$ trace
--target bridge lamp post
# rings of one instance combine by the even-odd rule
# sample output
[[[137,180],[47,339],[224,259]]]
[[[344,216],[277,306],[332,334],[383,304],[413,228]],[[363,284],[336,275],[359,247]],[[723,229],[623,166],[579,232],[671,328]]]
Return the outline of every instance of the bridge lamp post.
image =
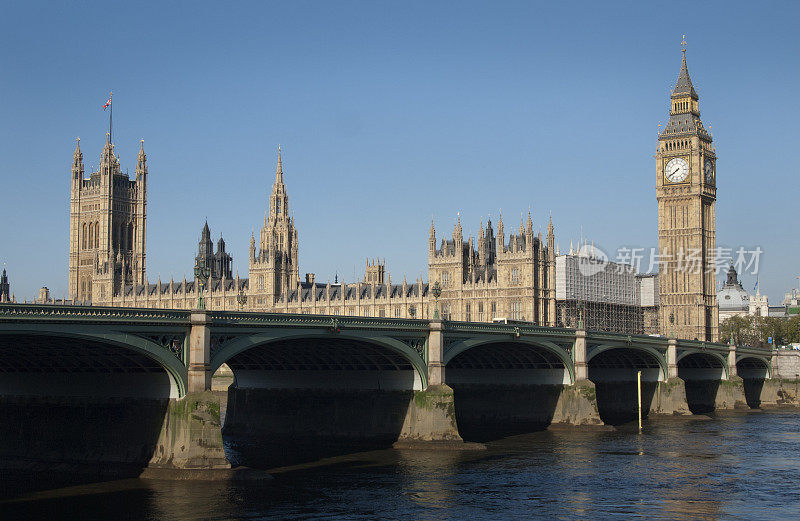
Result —
[[[413,304],[408,307],[408,314],[411,319],[415,318],[416,310],[415,306]]]
[[[674,312],[671,312],[669,317],[670,325],[670,338],[674,338],[675,337],[674,332],[674,327],[675,319]]]
[[[243,288],[240,288],[237,297],[237,302],[239,305],[239,311],[243,311],[243,308],[247,301],[247,297],[245,293],[243,292]]]
[[[198,309],[204,310],[205,308],[203,297],[205,282],[209,275],[209,270],[203,259],[199,259],[197,264],[195,265],[194,270],[195,279],[198,287]]]
[[[436,281],[432,289],[432,293],[435,299],[435,304],[434,319],[438,319],[440,318],[439,314],[439,310],[438,301],[441,295],[442,291],[440,283]]]

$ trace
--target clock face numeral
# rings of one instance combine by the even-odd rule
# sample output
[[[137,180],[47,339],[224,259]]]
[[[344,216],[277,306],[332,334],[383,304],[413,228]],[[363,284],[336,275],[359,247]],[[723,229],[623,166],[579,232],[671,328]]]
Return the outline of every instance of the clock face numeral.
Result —
[[[714,167],[712,159],[706,159],[704,165],[704,170],[706,183],[713,183],[714,177]]]
[[[689,166],[686,160],[682,158],[674,158],[667,163],[665,167],[664,175],[667,180],[672,183],[677,183],[685,181],[689,174]]]

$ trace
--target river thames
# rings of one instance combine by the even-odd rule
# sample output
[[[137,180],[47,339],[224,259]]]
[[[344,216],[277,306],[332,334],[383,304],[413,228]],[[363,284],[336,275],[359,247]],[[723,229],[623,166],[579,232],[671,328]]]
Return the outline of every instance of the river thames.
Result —
[[[30,492],[43,486],[3,477],[4,500],[0,504],[2,519],[229,520],[329,519],[333,520],[556,519],[629,519],[634,518],[688,520],[749,519],[797,520],[800,512],[800,413],[776,410],[716,414],[714,418],[650,419],[641,435],[630,425],[607,431],[571,429],[539,432],[488,442],[486,451],[448,452],[382,450],[358,453],[304,465],[270,470],[275,480],[248,482],[199,482],[128,479]]]

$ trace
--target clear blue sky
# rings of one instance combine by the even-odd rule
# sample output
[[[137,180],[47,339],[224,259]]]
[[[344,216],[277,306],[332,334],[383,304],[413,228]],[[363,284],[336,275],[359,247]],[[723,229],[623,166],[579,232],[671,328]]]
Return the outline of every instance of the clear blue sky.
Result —
[[[67,278],[69,171],[75,137],[80,136],[87,171],[98,164],[108,120],[100,105],[114,92],[114,136],[123,168],[133,170],[140,137],[149,157],[147,249],[149,280],[189,277],[203,221],[207,217],[215,240],[222,233],[234,257],[234,269],[246,277],[249,234],[261,225],[274,175],[277,144],[282,144],[286,185],[299,232],[301,273],[314,271],[319,279],[361,276],[365,257],[384,256],[394,281],[427,274],[427,236],[432,215],[439,231],[449,234],[460,211],[465,234],[476,233],[480,221],[502,209],[507,231],[531,206],[536,226],[544,227],[550,211],[562,251],[581,233],[609,252],[621,246],[657,246],[654,155],[658,122],[667,120],[669,92],[679,72],[681,34],[687,34],[689,71],[700,96],[703,122],[712,127],[718,156],[717,241],[722,246],[762,247],[760,286],[776,304],[800,276],[798,235],[800,39],[797,28],[800,10],[794,2],[485,2],[321,2],[226,3],[4,2],[0,9],[0,253],[18,299],[31,298],[45,284],[58,296],[65,294]],[[744,276],[745,288],[753,288],[753,276]]]

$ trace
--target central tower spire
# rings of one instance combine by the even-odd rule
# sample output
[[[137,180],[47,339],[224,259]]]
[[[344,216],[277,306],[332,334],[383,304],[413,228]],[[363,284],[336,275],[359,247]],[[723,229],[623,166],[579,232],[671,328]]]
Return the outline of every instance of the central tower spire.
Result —
[[[276,171],[276,178],[275,182],[276,186],[279,184],[283,185],[283,174],[282,165],[281,148],[279,144],[278,149],[278,155]]]

